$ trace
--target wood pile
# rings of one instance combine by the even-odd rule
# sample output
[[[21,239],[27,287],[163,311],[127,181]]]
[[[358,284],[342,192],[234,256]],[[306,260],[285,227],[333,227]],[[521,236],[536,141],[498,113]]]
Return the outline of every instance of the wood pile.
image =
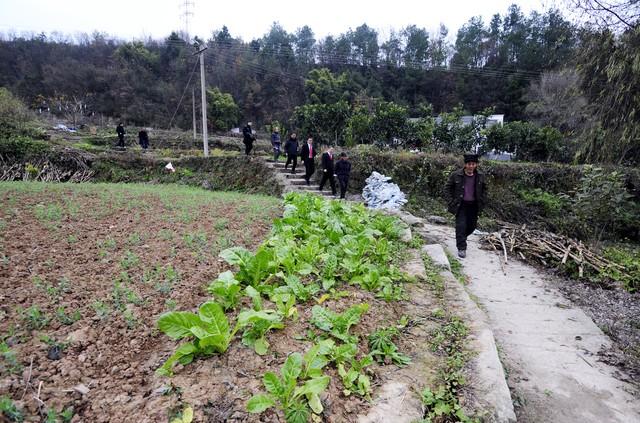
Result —
[[[578,277],[583,277],[586,268],[588,267],[599,273],[608,268],[617,268],[622,271],[626,271],[624,267],[608,260],[587,247],[580,241],[545,231],[530,229],[525,225],[520,226],[507,223],[501,223],[502,228],[497,232],[486,235],[481,238],[481,242],[498,252],[504,259],[504,263],[508,262],[509,255],[518,257],[527,262],[537,262],[547,267],[560,265],[565,266],[569,262],[573,262],[578,269]]]
[[[29,169],[27,164],[17,163],[12,164],[0,163],[0,181],[25,181],[62,182],[86,182],[90,180],[93,175],[93,171],[86,169],[64,169],[47,161],[39,160],[31,164]]]

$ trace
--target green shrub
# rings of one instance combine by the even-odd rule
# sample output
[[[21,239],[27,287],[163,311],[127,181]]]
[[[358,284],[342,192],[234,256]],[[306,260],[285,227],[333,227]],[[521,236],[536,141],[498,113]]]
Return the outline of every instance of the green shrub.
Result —
[[[632,293],[640,290],[640,249],[633,250],[620,248],[611,247],[604,250],[604,256],[609,260],[624,267],[624,270],[618,268],[613,266],[604,270],[601,276],[611,279],[622,284],[625,289]]]

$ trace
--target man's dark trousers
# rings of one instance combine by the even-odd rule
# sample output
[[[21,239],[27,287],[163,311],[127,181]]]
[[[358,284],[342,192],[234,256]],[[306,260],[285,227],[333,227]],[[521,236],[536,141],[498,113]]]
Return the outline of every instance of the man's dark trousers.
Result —
[[[340,189],[340,199],[344,199],[346,194],[349,177],[346,175],[337,175]]]
[[[323,173],[319,187],[321,191],[322,190],[327,180],[329,181],[333,196],[334,195],[336,195],[336,191],[335,178],[332,172],[328,171],[324,172]]]
[[[474,232],[477,226],[478,214],[478,205],[476,201],[471,202],[463,201],[462,202],[456,215],[456,222],[455,226],[456,232],[456,243],[458,251],[467,249],[467,237]]]
[[[310,179],[314,172],[315,172],[315,168],[314,159],[310,158],[304,158],[305,172],[305,179],[308,185],[310,183]]]
[[[295,171],[297,164],[297,154],[287,154],[287,160],[285,164],[285,169],[287,168],[290,163],[292,163],[292,173],[295,173]]]

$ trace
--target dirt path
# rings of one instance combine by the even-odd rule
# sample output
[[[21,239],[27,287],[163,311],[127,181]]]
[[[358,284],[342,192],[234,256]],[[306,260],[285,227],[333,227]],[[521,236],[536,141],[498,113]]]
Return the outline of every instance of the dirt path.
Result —
[[[518,422],[640,422],[640,401],[633,395],[634,387],[616,378],[617,369],[598,361],[597,354],[601,348],[610,348],[611,342],[584,312],[561,295],[550,277],[525,264],[511,261],[502,269],[496,253],[478,249],[478,236],[470,236],[467,259],[461,260],[465,273],[470,276],[468,288],[482,309],[486,312],[508,374],[508,381],[518,416]],[[455,254],[455,240],[452,228],[428,225],[427,230]]]

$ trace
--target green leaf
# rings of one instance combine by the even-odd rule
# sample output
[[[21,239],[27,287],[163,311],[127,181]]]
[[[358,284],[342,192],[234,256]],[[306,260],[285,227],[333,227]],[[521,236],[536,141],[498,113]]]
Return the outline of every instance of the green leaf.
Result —
[[[245,291],[246,295],[252,300],[254,310],[258,311],[263,309],[261,295],[255,288],[251,286],[246,286]]]
[[[303,359],[300,353],[295,352],[289,355],[286,360],[281,370],[281,373],[285,384],[289,384],[297,379],[301,372],[302,368]]]
[[[312,322],[319,328],[326,331],[330,331],[333,327],[333,323],[336,316],[332,311],[327,308],[325,308],[317,305],[312,308]]]
[[[199,315],[201,320],[207,323],[207,331],[212,335],[223,335],[227,336],[229,333],[229,325],[228,320],[221,306],[214,302],[207,302],[199,307]]]
[[[323,410],[323,408],[322,404],[318,395],[314,394],[307,395],[308,403],[313,412],[317,414],[321,414]]]
[[[330,381],[330,376],[323,376],[321,377],[315,377],[306,381],[302,387],[299,393],[301,395],[313,394],[318,395],[325,390],[328,385]]]
[[[156,372],[160,375],[169,376],[173,375],[172,370],[174,364],[186,358],[189,359],[193,359],[193,357],[199,350],[193,343],[189,342],[181,345],[167,360]]]
[[[247,403],[247,411],[251,413],[261,413],[267,409],[275,405],[275,403],[272,398],[268,396],[263,394],[259,394],[252,397]]]
[[[450,405],[447,403],[443,401],[438,401],[435,406],[434,408],[434,412],[436,416],[446,415],[450,414],[452,410]]]
[[[162,314],[158,320],[158,328],[168,336],[175,340],[192,335],[191,328],[195,326],[200,326],[202,323],[199,317],[193,313],[179,311],[177,312],[169,312]]]
[[[219,257],[226,261],[228,263],[232,265],[242,265],[248,262],[253,256],[250,251],[243,247],[234,247],[224,250],[219,253]]]
[[[265,338],[259,338],[261,339],[257,339],[254,343],[254,348],[255,352],[259,355],[265,355],[268,351],[268,347],[269,345]]]
[[[193,419],[193,409],[189,406],[187,406],[184,410],[182,414],[182,422],[185,423],[191,423]]]
[[[280,398],[284,390],[282,383],[277,375],[272,372],[266,372],[263,377],[263,383],[267,391],[268,392]]]

